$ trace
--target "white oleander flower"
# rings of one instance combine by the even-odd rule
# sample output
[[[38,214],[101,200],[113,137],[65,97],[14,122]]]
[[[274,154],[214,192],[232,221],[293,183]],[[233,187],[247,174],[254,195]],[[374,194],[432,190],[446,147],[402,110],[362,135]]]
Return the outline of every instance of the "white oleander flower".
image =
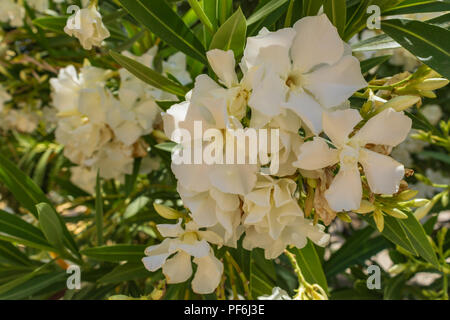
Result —
[[[0,86],[0,113],[1,111],[2,113],[5,102],[11,100],[12,98],[11,96],[7,91],[1,84]]]
[[[97,172],[87,167],[81,166],[70,167],[71,175],[70,179],[72,183],[87,192],[91,194],[95,194]]]
[[[94,46],[100,46],[104,40],[110,36],[110,33],[103,23],[101,14],[97,10],[96,6],[91,5],[86,8],[81,9],[76,12],[75,15],[70,17],[67,21],[64,31],[70,36],[74,36],[79,39],[82,46],[85,50],[90,50]]]
[[[244,73],[243,79],[239,82],[235,69],[236,64],[233,51],[231,50],[225,51],[217,49],[214,49],[207,52],[207,56],[209,63],[223,85],[228,89],[227,94],[227,111],[229,116],[241,120],[246,114],[249,95],[250,95],[251,87],[250,81],[251,73],[249,72]]]
[[[181,52],[178,52],[168,58],[167,61],[162,61],[162,67],[163,73],[172,75],[174,77],[183,85],[186,85],[192,82],[192,79],[189,72],[187,70],[186,59],[186,55]]]
[[[181,227],[181,218],[177,224],[163,224],[157,225],[158,230],[165,239],[159,244],[148,247],[144,253],[148,256],[141,259],[148,270],[153,272],[161,268],[163,273],[166,277],[167,283],[179,283],[184,282],[190,278],[193,272],[191,261],[191,257],[193,257],[193,261],[197,266],[197,270],[191,283],[193,291],[200,294],[208,294],[213,292],[219,284],[223,271],[223,264],[215,257],[212,249],[209,244],[210,243],[221,245],[221,239],[214,232],[208,231],[200,231],[197,226],[193,221],[186,223],[185,228]]]
[[[5,123],[7,128],[16,130],[23,133],[30,133],[36,130],[38,126],[39,122],[39,116],[34,112],[28,110],[22,109],[9,109],[5,117]]]
[[[245,70],[257,69],[251,77],[252,91],[248,104],[251,108],[271,117],[278,115],[285,108],[293,110],[300,116],[304,124],[316,134],[322,131],[322,113],[343,103],[356,91],[368,86],[361,73],[359,61],[351,55],[351,50],[341,39],[336,29],[324,14],[319,16],[306,17],[296,22],[292,28],[284,28],[272,33],[263,28],[257,36],[248,38],[241,66]]]
[[[331,148],[325,139],[316,136],[313,141],[306,142],[300,148],[300,154],[294,165],[304,170],[316,170],[340,163],[340,170],[325,193],[325,197],[331,209],[337,212],[342,211],[355,210],[360,207],[362,195],[362,187],[358,163],[362,165],[369,187],[373,193],[382,194],[393,194],[398,191],[400,182],[404,175],[404,166],[390,157],[370,150],[364,147],[368,144],[393,147],[405,140],[411,128],[412,120],[400,112],[395,112],[392,108],[388,108],[370,119],[365,124],[354,136],[350,136],[356,126],[362,119],[358,111],[353,109],[332,112],[323,114],[323,126],[325,134],[330,138],[335,148]]]
[[[27,4],[32,8],[40,12],[43,12],[49,9],[49,0],[27,0]]]
[[[204,192],[197,192],[189,190],[178,184],[177,190],[181,197],[184,205],[190,209],[194,222],[200,227],[215,227],[216,233],[223,235],[225,245],[234,246],[239,237],[237,236],[239,233],[237,230],[241,222],[240,199],[238,195],[224,193],[213,187],[209,190]]]
[[[19,27],[23,26],[23,21],[25,17],[25,9],[18,3],[14,0],[2,0],[0,14],[0,22],[9,23],[13,27]]]
[[[122,183],[123,183],[126,175],[132,173],[134,159],[133,156],[133,147],[124,145],[124,144],[118,141],[112,141],[104,145],[96,152],[92,158],[84,161],[84,164],[92,168],[96,171],[99,170],[100,176],[106,179],[116,179]]]
[[[163,114],[164,128],[165,134],[181,145],[171,157],[181,157],[183,149],[191,148],[191,157],[195,155],[194,126],[194,121],[201,121],[203,134],[207,129],[212,128],[220,130],[224,133],[224,147],[227,139],[236,139],[231,134],[227,134],[230,122],[227,112],[226,89],[221,87],[206,75],[201,75],[196,78],[194,89],[186,95],[186,101],[174,105]],[[256,173],[259,165],[247,163],[243,164],[195,164],[195,159],[191,159],[190,164],[172,162],[172,170],[182,186],[190,191],[205,192],[214,187],[224,193],[239,194],[246,194],[252,189],[256,181]],[[187,141],[173,136],[175,129],[186,129],[190,134],[191,140]],[[226,151],[224,150],[223,159],[226,159]],[[240,152],[236,149],[235,156]],[[209,144],[203,141],[203,146]],[[235,140],[229,143],[234,144]]]
[[[261,300],[293,300],[288,294],[286,291],[278,287],[274,287],[272,290],[272,294],[270,295],[266,295],[260,296],[256,299]]]
[[[279,256],[288,245],[293,245],[299,248],[305,247],[308,238],[319,245],[324,246],[329,240],[329,235],[323,232],[324,228],[322,225],[313,225],[312,221],[304,218],[303,212],[294,196],[296,184],[292,179],[275,179],[261,175],[254,189],[244,197],[243,211],[244,209],[243,223],[246,228],[243,245],[247,250],[251,250],[256,247],[263,248],[265,252],[266,259],[273,259]]]

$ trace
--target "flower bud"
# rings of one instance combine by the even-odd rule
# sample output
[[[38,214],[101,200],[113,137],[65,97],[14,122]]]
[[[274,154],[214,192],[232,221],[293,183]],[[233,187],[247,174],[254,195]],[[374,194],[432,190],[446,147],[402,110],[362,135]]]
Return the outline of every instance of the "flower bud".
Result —
[[[421,96],[432,99],[436,98],[437,96],[433,91],[427,90],[421,90],[420,93]]]
[[[383,208],[383,211],[390,215],[391,216],[395,218],[402,219],[408,219],[408,216],[400,210],[396,208]]]
[[[341,213],[337,213],[337,217],[341,220],[345,222],[350,223],[352,222],[351,218],[348,214],[344,212],[339,212]]]
[[[430,79],[426,79],[422,82],[415,85],[415,88],[419,90],[423,90],[427,91],[436,90],[446,86],[449,82],[450,81],[444,78],[428,78]]]
[[[154,208],[159,215],[167,219],[177,219],[183,216],[184,215],[180,212],[176,210],[166,206],[159,204],[155,203],[153,204]]]
[[[360,208],[356,210],[353,210],[353,212],[360,214],[365,214],[374,211],[376,207],[370,202],[366,200],[362,200],[361,203]]]
[[[417,219],[417,220],[421,220],[424,217],[430,212],[433,207],[435,203],[434,201],[429,201],[426,205],[415,210],[414,215]]]
[[[393,275],[397,275],[401,273],[406,269],[406,265],[404,264],[395,264],[397,265],[393,265],[388,271],[389,273]]]
[[[384,227],[384,218],[382,213],[381,210],[377,209],[376,208],[373,214],[373,217],[376,224],[377,228],[380,233],[383,231]]]
[[[385,105],[380,108],[380,111],[382,111],[389,108],[393,108],[397,112],[405,110],[418,103],[421,101],[421,98],[417,96],[408,95],[404,95],[402,96],[398,96],[388,101]]]
[[[406,201],[411,199],[415,197],[418,193],[418,191],[417,190],[413,190],[409,189],[410,190],[406,190],[397,195],[397,199],[401,201]]]

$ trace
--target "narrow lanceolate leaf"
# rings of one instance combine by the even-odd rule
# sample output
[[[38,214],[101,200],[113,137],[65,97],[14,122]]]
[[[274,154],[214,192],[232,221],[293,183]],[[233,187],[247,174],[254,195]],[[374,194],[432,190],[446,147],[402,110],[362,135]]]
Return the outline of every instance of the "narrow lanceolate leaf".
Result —
[[[15,300],[27,298],[40,291],[58,282],[65,282],[67,275],[65,272],[57,272],[42,274],[34,272],[28,274],[6,284],[8,287],[0,286],[0,300]],[[3,289],[9,289],[7,290],[1,290]]]
[[[450,31],[440,27],[419,21],[395,19],[382,22],[382,30],[414,55],[421,61],[435,70],[446,78],[450,78],[450,42],[447,40],[450,39]]]
[[[45,30],[52,31],[58,33],[64,33],[64,28],[67,22],[68,17],[64,16],[56,17],[52,17],[46,16],[48,17],[41,17],[34,20],[33,19],[33,24]]]
[[[210,49],[233,50],[235,57],[237,57],[242,54],[245,45],[246,37],[246,32],[247,28],[245,16],[240,8],[217,30],[217,31],[214,35],[210,45]]]
[[[125,261],[132,261],[136,262],[140,261],[144,256],[145,245],[134,245],[118,244],[116,245],[104,246],[89,248],[81,251],[81,253],[91,258],[102,261],[110,261],[114,262]]]
[[[10,243],[5,241],[0,241],[0,258],[7,261],[9,263],[18,266],[30,266],[31,262],[26,254],[25,254],[16,247]]]
[[[97,173],[96,184],[96,188],[95,209],[95,220],[97,235],[97,245],[100,246],[103,244],[103,199],[101,191],[101,182],[100,178],[99,171]]]
[[[41,203],[37,205],[37,209],[39,213],[39,222],[41,229],[49,243],[54,247],[58,249],[62,250],[64,246],[63,244],[64,238],[63,233],[63,229],[60,221],[56,212],[49,204],[45,203]]]
[[[443,12],[450,11],[450,2],[446,1],[432,0],[407,0],[402,2],[398,5],[392,8],[383,11],[382,15],[384,16],[408,14],[418,13],[433,12]]]
[[[200,41],[185,24],[182,19],[178,16],[164,0],[118,0],[122,5],[134,18],[167,43],[195,59],[201,62],[206,63],[205,49]]]
[[[100,283],[115,283],[132,280],[148,277],[149,273],[147,269],[145,269],[143,262],[129,262],[124,264],[120,265],[115,268],[110,272],[101,277],[98,281]]]
[[[49,202],[44,194],[36,184],[10,161],[2,155],[0,153],[0,182],[4,183],[5,185],[19,203],[33,214],[37,219],[38,215],[35,205],[42,202]]]
[[[288,2],[288,0],[272,0],[255,12],[248,18],[247,22],[247,26],[249,26],[255,23],[264,18],[280,7]]]
[[[187,93],[188,89],[181,85],[165,77],[159,73],[153,70],[130,58],[124,56],[114,51],[110,51],[110,54],[114,60],[133,74],[138,78],[143,81],[153,86],[162,90],[179,96],[183,96]]]
[[[17,216],[0,210],[0,239],[10,242],[14,242],[22,244],[31,247],[46,250],[51,250],[52,248],[46,239],[43,233],[39,229],[25,221]]]
[[[404,212],[408,217],[408,219],[397,219],[388,215],[384,216],[384,229],[381,234],[389,240],[415,255],[421,256],[424,259],[437,267],[439,264],[435,253],[427,237],[424,229],[418,220],[414,216],[412,213],[404,211]],[[371,217],[363,217],[373,228],[377,228]]]
[[[273,263],[271,260],[266,260],[264,257],[264,252],[260,249],[254,249],[251,251],[250,266],[250,290],[253,297],[258,297],[263,295],[272,294],[272,289],[276,284],[276,275]]]
[[[385,238],[380,236],[371,239],[372,234],[375,232],[373,228],[368,226],[363,229],[357,231],[348,238],[341,248],[334,252],[324,266],[325,272],[327,276],[333,276],[341,272],[345,271],[345,269],[359,263],[364,263],[366,260],[379,252],[389,246],[389,242]]]
[[[383,55],[385,56],[381,56],[367,59],[363,61],[362,60],[360,64],[361,66],[361,72],[364,73],[365,73],[369,71],[373,68],[382,64],[388,60],[390,59],[391,55]]]
[[[326,278],[323,270],[322,265],[313,243],[309,239],[307,244],[304,248],[300,249],[294,248],[288,250],[293,253],[299,266],[306,281],[312,284],[319,284],[328,294],[328,287]]]
[[[324,0],[324,11],[330,20],[336,27],[341,37],[343,36],[346,23],[346,0]]]
[[[316,16],[320,8],[323,4],[324,0],[303,0],[303,16]]]

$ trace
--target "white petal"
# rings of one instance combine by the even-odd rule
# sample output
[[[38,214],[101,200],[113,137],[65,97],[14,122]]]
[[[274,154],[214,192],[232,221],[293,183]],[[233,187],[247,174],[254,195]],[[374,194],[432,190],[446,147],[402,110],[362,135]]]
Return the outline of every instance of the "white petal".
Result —
[[[164,121],[164,131],[167,137],[171,140],[173,134],[176,129],[180,128],[180,122],[184,121],[186,117],[190,102],[186,101],[179,104],[175,104],[170,107],[167,111],[162,113],[163,123]],[[177,143],[182,142],[178,140]]]
[[[282,103],[288,89],[285,85],[283,80],[278,75],[270,71],[266,71],[264,74],[261,68],[258,72],[260,77],[255,76],[252,85],[253,90],[248,102],[248,104],[251,108],[256,110],[267,116],[275,116],[280,114]]]
[[[338,173],[334,178],[328,190],[325,191],[325,197],[329,205],[333,210],[338,212],[342,211],[357,210],[360,206],[362,195],[362,188],[360,175],[357,164],[356,164],[352,166],[341,167]]]
[[[411,128],[412,124],[412,120],[401,112],[397,112],[391,108],[385,110],[368,120],[367,122],[355,136],[354,138],[364,142],[365,143],[379,144],[392,146],[396,146],[406,139]]]
[[[341,110],[329,113],[324,111],[323,116],[323,128],[325,133],[331,140],[336,146],[341,146],[347,142],[349,134],[353,131],[354,127],[362,120],[362,118],[357,110],[353,109],[348,109],[344,110]]]
[[[164,239],[160,244],[151,246],[145,249],[145,254],[149,257],[144,257],[142,260],[146,269],[153,272],[159,269],[164,264],[166,260],[173,252],[170,251],[170,244],[172,243],[172,239]]]
[[[192,281],[192,287],[193,291],[199,294],[208,294],[213,292],[218,286],[220,282],[223,271],[223,265],[213,254],[200,258],[194,258],[193,262],[197,264],[197,270],[194,277]]]
[[[245,164],[231,164],[233,165],[224,164],[222,165],[215,165],[211,168],[210,175],[211,182],[215,188],[225,193],[244,195],[250,192],[254,186],[257,179],[256,175],[257,169],[257,165]],[[198,175],[197,179],[202,175]]]
[[[321,105],[310,95],[304,91],[298,92],[290,90],[287,102],[282,106],[293,111],[298,115],[306,126],[315,134],[319,134],[322,130],[322,117],[323,109]]]
[[[327,167],[336,163],[339,161],[338,149],[331,149],[323,138],[316,137],[311,141],[306,142],[300,146],[300,152],[297,161],[293,163],[294,166],[305,170],[315,170]]]
[[[271,68],[274,72],[278,72],[279,75],[287,71],[290,67],[290,61],[289,52],[293,39],[295,36],[295,31],[290,28],[281,29],[275,32],[270,32],[264,27],[257,36],[247,38],[247,42],[243,58],[243,63],[246,70],[256,66],[264,65]]]
[[[334,64],[341,58],[344,53],[344,46],[335,27],[331,23],[326,15],[322,14],[323,15],[306,17],[296,22],[293,27],[297,34],[293,42],[291,53],[294,64],[294,68],[298,69],[302,72],[308,72],[315,66],[322,64]]]
[[[181,225],[182,220],[180,218],[177,224],[158,224],[157,227],[158,231],[160,232],[163,237],[173,237],[171,238],[177,237],[184,233],[184,231]]]
[[[179,252],[165,262],[162,268],[163,273],[166,277],[167,283],[179,283],[183,282],[187,280],[191,277],[192,273],[191,256],[183,251],[179,251]]]
[[[229,88],[238,83],[238,79],[235,70],[235,61],[234,54],[232,50],[225,51],[217,49],[214,49],[207,52],[208,61],[211,66],[213,70],[226,87]]]
[[[373,193],[382,194],[393,194],[397,192],[399,187],[400,182],[404,175],[404,166],[390,157],[366,149],[362,149],[360,153],[360,157],[359,161],[362,165],[370,188]]]
[[[355,92],[360,89],[365,88],[367,84],[361,73],[360,63],[358,59],[352,56],[345,56],[334,65],[320,67],[316,70],[304,76],[305,78],[305,88],[310,91],[319,102],[326,108],[330,108],[338,106],[346,101]]]
[[[209,254],[210,248],[209,244],[204,240],[198,241],[196,241],[192,243],[183,242],[177,239],[171,243],[171,250],[174,250],[179,249],[184,251],[192,256],[197,257],[203,257]]]
[[[179,183],[177,189],[182,199],[185,206],[190,209],[193,218],[196,223],[201,227],[209,227],[215,225],[217,221],[215,210],[216,208],[216,202],[210,195],[208,191],[203,192],[199,193],[190,192],[191,194]]]
[[[171,167],[174,174],[177,178],[179,182],[184,188],[189,189],[193,191],[200,192],[205,192],[211,188],[211,184],[208,178],[209,171],[211,170],[211,166],[203,164],[183,164],[177,165],[172,162]],[[203,179],[199,179],[200,176]]]
[[[213,187],[210,191],[210,196],[215,200],[218,207],[223,210],[228,211],[232,211],[238,209],[239,205],[240,205],[240,201],[238,196],[222,192],[214,188]]]

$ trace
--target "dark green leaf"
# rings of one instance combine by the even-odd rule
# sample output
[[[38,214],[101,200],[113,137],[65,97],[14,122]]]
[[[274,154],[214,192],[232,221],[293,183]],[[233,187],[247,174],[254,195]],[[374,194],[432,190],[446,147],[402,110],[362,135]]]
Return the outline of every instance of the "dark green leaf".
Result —
[[[341,37],[343,37],[345,27],[346,23],[346,0],[324,0],[324,11],[332,23],[337,29]]]
[[[97,282],[104,283],[115,283],[148,277],[152,274],[147,270],[146,270],[142,262],[133,263],[135,262],[131,262],[120,265],[115,268],[110,272],[101,277]]]
[[[241,55],[243,51],[246,39],[246,32],[247,28],[246,21],[245,17],[240,8],[216,31],[213,37],[210,45],[210,49],[219,49],[227,51],[232,49],[236,58]]]
[[[391,55],[383,55],[385,56],[381,56],[367,59],[363,61],[361,61],[361,72],[364,73],[368,72],[369,71],[373,68],[384,63],[385,62],[390,59]]]
[[[54,247],[58,249],[62,250],[64,246],[63,245],[64,238],[63,233],[63,229],[61,225],[61,222],[56,212],[49,204],[45,203],[41,203],[36,206],[39,214],[39,221],[40,227],[49,243]]]
[[[251,15],[247,20],[247,26],[249,26],[255,23],[264,18],[276,10],[280,7],[288,2],[288,0],[273,0],[271,1],[270,1],[258,10]]]
[[[276,284],[276,275],[273,263],[271,260],[266,260],[264,257],[264,253],[262,249],[254,249],[251,251],[250,266],[250,289],[251,293],[254,298],[264,295],[269,295],[272,293],[272,289]]]
[[[144,256],[144,251],[147,246],[143,245],[134,245],[118,244],[116,245],[104,246],[89,248],[82,250],[81,253],[91,258],[102,261],[110,261],[114,262],[125,261],[133,261],[137,262],[141,260]]]

